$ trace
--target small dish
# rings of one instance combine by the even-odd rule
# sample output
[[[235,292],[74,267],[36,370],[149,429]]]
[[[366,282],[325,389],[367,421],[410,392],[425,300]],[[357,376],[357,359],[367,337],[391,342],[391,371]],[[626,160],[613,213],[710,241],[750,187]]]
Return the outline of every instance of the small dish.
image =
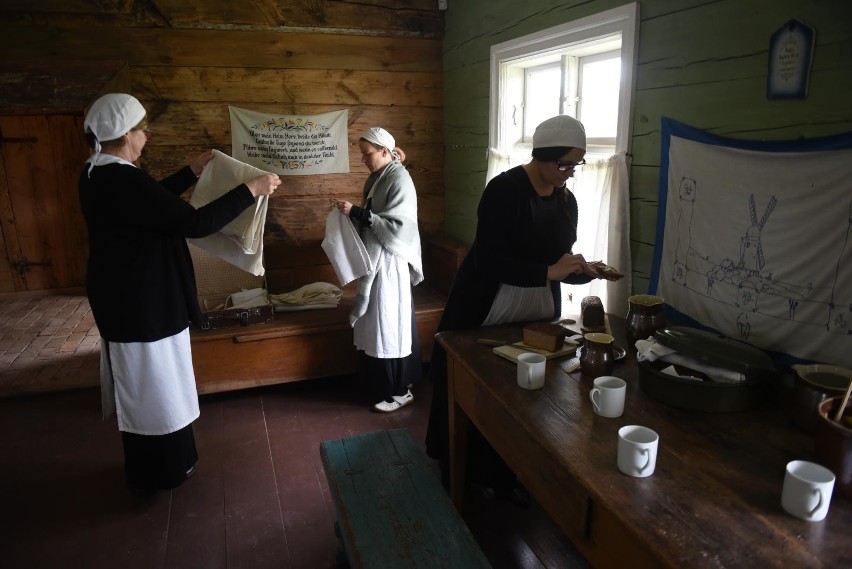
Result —
[[[618,361],[626,357],[626,350],[616,345],[613,345],[613,353],[615,361]],[[581,355],[582,351],[582,346],[578,346],[576,353],[578,360]]]

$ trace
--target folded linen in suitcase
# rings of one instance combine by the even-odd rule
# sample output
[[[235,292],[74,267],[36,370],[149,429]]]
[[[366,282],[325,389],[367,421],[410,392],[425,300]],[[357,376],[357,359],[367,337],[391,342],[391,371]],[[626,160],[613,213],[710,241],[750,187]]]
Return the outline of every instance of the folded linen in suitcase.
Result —
[[[270,294],[269,298],[273,305],[276,312],[329,308],[336,308],[343,292],[333,284],[322,282],[317,282],[305,285],[293,291],[279,294]]]
[[[271,303],[266,288],[254,288],[231,294],[226,300],[223,308],[252,308],[266,305]]]

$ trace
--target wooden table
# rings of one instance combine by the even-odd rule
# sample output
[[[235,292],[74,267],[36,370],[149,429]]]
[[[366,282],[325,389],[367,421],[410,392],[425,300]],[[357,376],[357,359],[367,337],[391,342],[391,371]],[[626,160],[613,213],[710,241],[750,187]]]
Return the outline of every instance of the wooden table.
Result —
[[[451,472],[451,495],[458,509],[462,505],[468,422],[474,423],[550,516],[595,567],[852,567],[852,502],[834,496],[826,520],[812,524],[792,517],[781,508],[780,500],[786,462],[795,459],[813,459],[813,440],[790,425],[780,395],[755,411],[716,414],[685,411],[660,403],[641,392],[637,377],[637,363],[632,353],[616,365],[614,374],[628,381],[625,413],[615,420],[594,415],[589,398],[590,382],[577,371],[567,375],[559,366],[562,360],[548,360],[545,388],[531,392],[516,386],[516,365],[492,353],[492,348],[476,343],[477,338],[519,341],[522,334],[519,326],[496,326],[477,330],[440,333],[436,338],[448,351]],[[655,473],[647,478],[633,478],[618,472],[616,465],[617,430],[627,424],[645,425],[661,436]],[[622,318],[607,317],[617,345],[625,346]]]

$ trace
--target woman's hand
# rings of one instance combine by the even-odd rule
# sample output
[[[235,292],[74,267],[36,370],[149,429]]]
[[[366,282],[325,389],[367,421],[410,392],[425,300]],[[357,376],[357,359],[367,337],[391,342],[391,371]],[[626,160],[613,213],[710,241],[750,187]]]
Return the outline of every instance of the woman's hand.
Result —
[[[569,275],[587,273],[587,263],[582,255],[574,255],[566,253],[554,264],[548,267],[547,276],[548,280],[554,280],[561,281]]]
[[[272,194],[281,183],[281,180],[277,174],[263,174],[253,178],[246,182],[246,184],[254,197]]]
[[[200,176],[202,172],[205,165],[212,160],[214,156],[212,150],[209,150],[196,157],[191,161],[189,165],[196,177]]]
[[[334,200],[334,206],[345,215],[349,217],[351,210],[353,204],[347,201],[341,200]]]

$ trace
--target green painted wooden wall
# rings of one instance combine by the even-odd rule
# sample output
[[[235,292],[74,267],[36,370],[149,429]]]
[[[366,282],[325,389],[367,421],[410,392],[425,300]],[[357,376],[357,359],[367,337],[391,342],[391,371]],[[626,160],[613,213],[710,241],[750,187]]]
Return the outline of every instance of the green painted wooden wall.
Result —
[[[655,235],[662,117],[666,116],[722,136],[754,140],[778,140],[816,137],[852,131],[852,3],[847,0],[642,0],[640,4],[639,44],[634,98],[632,146],[633,162],[630,174],[632,279],[634,293],[647,291]],[[623,0],[450,0],[445,17],[443,56],[444,75],[445,211],[445,233],[468,243],[473,240],[476,223],[476,208],[485,183],[489,103],[489,62],[490,46],[626,4]],[[807,98],[803,100],[768,100],[765,94],[771,35],[793,17],[815,28],[815,48]]]

